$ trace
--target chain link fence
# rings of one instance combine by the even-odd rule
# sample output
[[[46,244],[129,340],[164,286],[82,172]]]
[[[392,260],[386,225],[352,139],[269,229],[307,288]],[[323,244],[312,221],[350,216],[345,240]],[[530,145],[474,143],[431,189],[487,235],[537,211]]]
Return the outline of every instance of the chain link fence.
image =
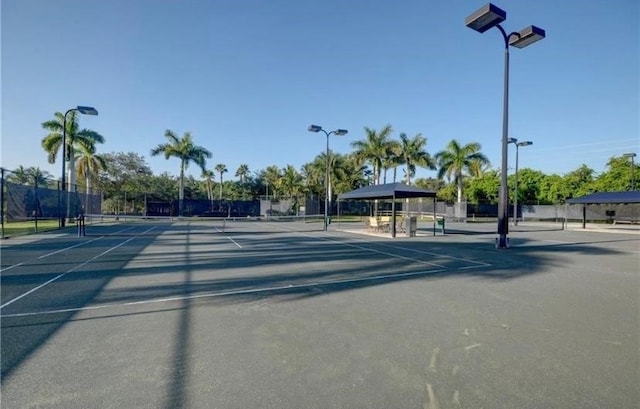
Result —
[[[65,225],[65,219],[74,224],[76,216],[90,213],[101,213],[102,194],[92,192],[80,192],[77,185],[64,186],[68,189],[61,189],[60,181],[31,174],[0,168],[0,199],[1,209],[0,216],[1,234],[3,238],[9,235],[42,231],[60,228]]]

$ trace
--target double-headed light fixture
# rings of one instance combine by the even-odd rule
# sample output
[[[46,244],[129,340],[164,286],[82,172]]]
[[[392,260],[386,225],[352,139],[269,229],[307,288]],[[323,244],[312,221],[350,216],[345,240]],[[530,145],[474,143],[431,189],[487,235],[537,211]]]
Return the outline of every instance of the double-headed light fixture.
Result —
[[[325,185],[325,198],[324,221],[324,231],[327,231],[329,222],[329,210],[331,203],[331,195],[330,172],[329,142],[329,136],[332,134],[339,136],[348,134],[348,130],[344,129],[338,129],[328,132],[320,126],[316,125],[311,125],[308,127],[308,131],[317,133],[318,132],[323,132],[326,136],[326,162]]]
[[[517,138],[509,138],[507,143],[514,144],[516,148],[515,171],[514,201],[513,210],[513,223],[516,227],[518,223],[518,163],[518,155],[519,147],[528,146],[534,143],[531,141],[524,141],[518,142]]]
[[[70,113],[75,111],[85,115],[98,115],[98,111],[94,107],[84,106],[77,106],[76,108],[72,108],[66,111],[63,118],[63,127],[62,150],[62,165],[61,188],[62,191],[67,190],[66,185],[66,162],[68,157],[74,153],[71,147],[67,151],[66,140],[67,116]],[[60,227],[65,227],[65,219],[70,216],[69,213],[70,205],[69,196],[66,199],[66,214],[60,219]]]
[[[508,154],[507,149],[509,141],[508,136],[508,106],[509,70],[509,46],[523,48],[545,37],[545,30],[533,25],[527,27],[517,32],[507,33],[500,24],[506,19],[506,12],[493,4],[489,3],[472,14],[465,19],[465,25],[481,34],[495,26],[501,33],[504,40],[504,82],[503,113],[501,178],[498,209],[498,220],[496,244],[496,248],[508,248],[508,195],[507,178]]]

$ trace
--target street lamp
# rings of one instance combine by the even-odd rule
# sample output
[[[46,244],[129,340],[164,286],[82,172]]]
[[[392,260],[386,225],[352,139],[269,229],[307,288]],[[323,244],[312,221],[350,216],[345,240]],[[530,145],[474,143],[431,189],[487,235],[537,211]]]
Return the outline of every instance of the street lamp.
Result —
[[[321,126],[315,125],[311,125],[308,127],[308,131],[313,132],[318,132],[322,131],[326,136],[326,156],[325,193],[325,201],[324,224],[324,231],[328,231],[329,217],[329,209],[331,202],[330,172],[329,169],[330,165],[329,152],[329,136],[332,134],[339,136],[348,134],[348,130],[342,129],[337,129],[333,131],[326,132]]]
[[[66,170],[65,166],[66,164],[67,156],[73,154],[72,150],[70,148],[67,155],[66,138],[67,116],[70,112],[76,111],[86,115],[98,115],[98,111],[94,107],[82,106],[77,106],[76,108],[72,108],[66,111],[63,118],[63,127],[62,150],[62,166],[61,189],[63,191],[67,190],[66,187]],[[61,227],[65,227],[65,220],[69,215],[70,206],[69,199],[69,194],[67,194],[67,198],[66,215],[61,218]]]
[[[517,206],[518,196],[518,153],[519,147],[532,145],[534,143],[531,141],[526,141],[518,142],[517,138],[509,138],[507,143],[513,143],[516,148],[515,173],[514,201],[514,226],[518,226],[518,214],[517,210],[518,210]]]
[[[630,165],[631,163],[631,191],[635,191],[635,174],[634,169],[635,171],[634,162],[634,158],[636,157],[636,153],[627,153],[623,154],[623,157],[632,159],[631,160]]]
[[[545,37],[545,31],[537,26],[529,26],[518,32],[507,33],[500,24],[506,19],[506,12],[493,4],[489,3],[472,14],[465,19],[465,25],[470,28],[482,33],[494,27],[498,28],[504,38],[504,84],[503,107],[502,146],[502,170],[499,196],[498,215],[498,236],[496,243],[496,248],[508,248],[508,213],[507,209],[508,203],[507,170],[508,124],[508,99],[509,77],[509,46],[523,48]]]

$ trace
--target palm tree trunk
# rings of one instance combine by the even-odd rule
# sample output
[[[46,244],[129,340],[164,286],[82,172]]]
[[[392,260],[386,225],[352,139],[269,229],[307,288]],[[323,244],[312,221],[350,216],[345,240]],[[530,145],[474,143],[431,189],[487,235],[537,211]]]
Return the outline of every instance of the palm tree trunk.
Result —
[[[67,192],[67,210],[66,212],[68,220],[71,224],[73,221],[73,216],[71,213],[71,193],[76,191],[76,176],[74,155],[72,146],[68,146],[67,149],[70,152],[68,164],[68,176],[67,180],[69,181]]]
[[[84,209],[83,213],[87,213],[88,210],[90,210],[89,202],[92,184],[91,179],[89,174],[87,172],[87,176],[85,177],[86,187],[85,202]]]
[[[184,174],[185,162],[186,161],[182,160],[180,169],[179,190],[179,207],[178,216],[183,216],[184,203]]]
[[[457,203],[459,203],[459,205],[462,201],[462,175],[458,175],[457,180]]]

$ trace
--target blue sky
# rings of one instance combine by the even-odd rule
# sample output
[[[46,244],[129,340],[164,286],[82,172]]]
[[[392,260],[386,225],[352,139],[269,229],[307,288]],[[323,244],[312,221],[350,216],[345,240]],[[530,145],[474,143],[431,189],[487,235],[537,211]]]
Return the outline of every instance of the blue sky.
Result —
[[[224,162],[231,177],[243,162],[254,172],[271,165],[299,167],[325,150],[325,136],[307,132],[308,124],[349,129],[349,135],[330,138],[331,149],[343,153],[351,152],[350,142],[364,137],[364,126],[379,129],[390,122],[396,138],[402,131],[411,136],[421,132],[428,140],[427,149],[433,155],[450,141],[479,142],[495,168],[500,167],[503,78],[503,42],[496,28],[481,34],[464,27],[464,18],[486,3],[467,0],[432,1],[422,0],[302,0],[184,0],[3,0],[1,4],[2,167],[38,166],[59,178],[62,163],[49,164],[40,142],[46,134],[40,123],[76,105],[96,106],[100,115],[80,117],[80,125],[100,132],[106,139],[99,152],[136,152],[143,155],[154,171],[178,174],[178,160],[150,156],[149,149],[164,141],[164,130],[191,131],[196,142],[214,153],[208,167]],[[519,166],[562,175],[584,164],[601,173],[610,157],[639,151],[639,8],[637,0],[502,0],[494,4],[508,11],[504,29],[514,32],[533,23],[547,30],[547,38],[524,49],[511,48],[510,93],[510,136],[535,143],[521,150]],[[509,168],[514,167],[514,147],[510,146]],[[433,171],[418,171],[418,177],[435,176]],[[198,178],[200,171],[192,165],[190,172]]]

